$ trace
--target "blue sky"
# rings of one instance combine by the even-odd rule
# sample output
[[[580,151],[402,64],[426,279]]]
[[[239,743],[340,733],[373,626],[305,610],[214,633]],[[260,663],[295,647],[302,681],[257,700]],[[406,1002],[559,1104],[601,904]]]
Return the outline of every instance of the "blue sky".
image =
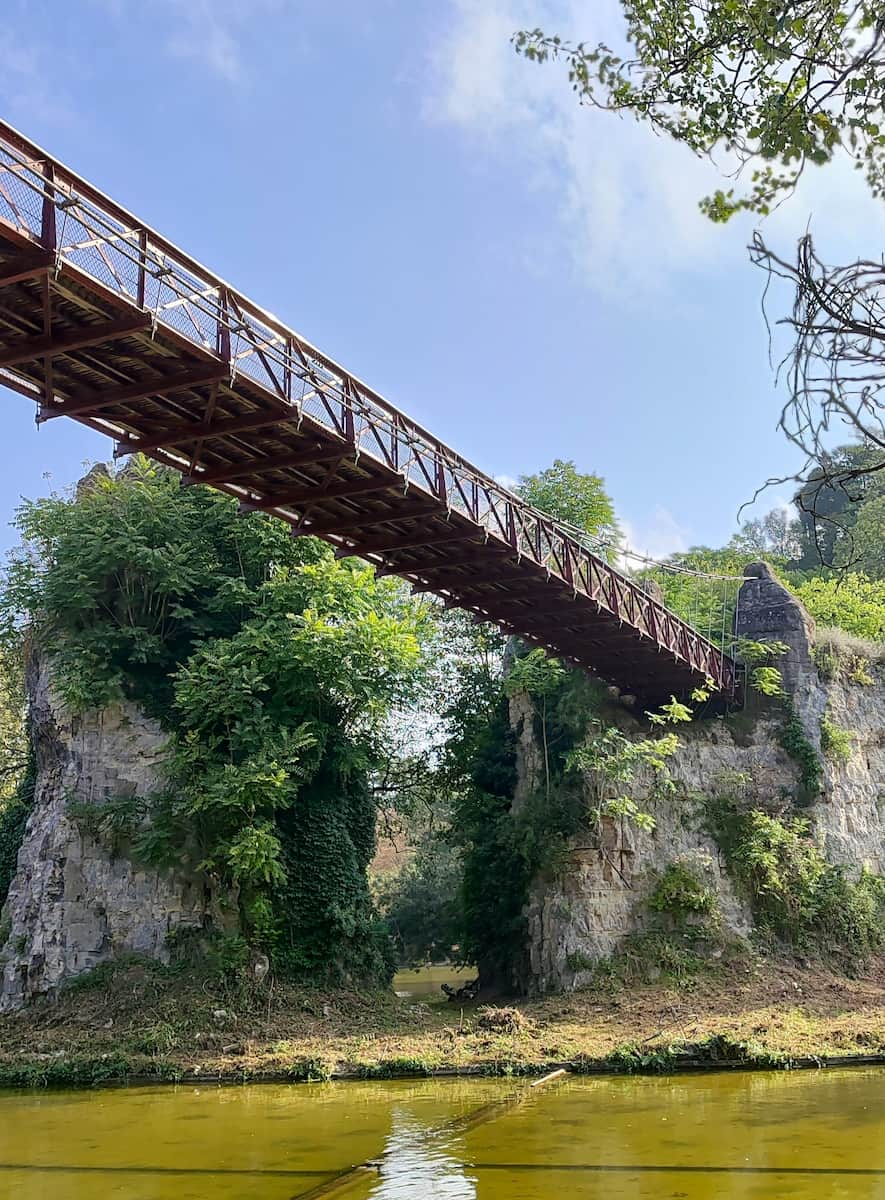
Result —
[[[527,64],[508,45],[515,28],[538,25],[588,39],[618,34],[615,0],[372,0],[71,0],[6,0],[0,110],[11,123],[325,350],[491,474],[513,477],[563,456],[604,475],[634,546],[660,554],[699,542],[722,543],[734,529],[737,509],[768,476],[781,474],[794,462],[775,424],[782,398],[775,389],[760,306],[763,278],[746,260],[751,219],[716,228],[697,213],[696,199],[717,184],[716,169],[633,124],[578,109],[561,71]],[[37,433],[28,401],[1,388],[5,445],[0,514],[6,522],[20,499],[65,486],[81,475],[84,461],[110,457],[109,442],[71,423],[49,422]],[[828,258],[875,252],[885,236],[885,216],[851,172],[837,168],[813,174],[765,228],[768,239],[786,251],[809,222]],[[768,508],[790,495],[783,487],[771,493]]]

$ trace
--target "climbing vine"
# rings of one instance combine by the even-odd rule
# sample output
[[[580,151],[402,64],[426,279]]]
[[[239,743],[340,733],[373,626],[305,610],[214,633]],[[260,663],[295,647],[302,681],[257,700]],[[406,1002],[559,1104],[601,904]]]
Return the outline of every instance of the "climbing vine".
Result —
[[[2,908],[15,873],[18,853],[24,837],[25,827],[33,805],[35,774],[35,763],[32,749],[26,752],[26,764],[16,783],[14,790],[0,801],[0,908]],[[0,935],[0,946],[6,940]]]
[[[820,793],[823,781],[823,767],[819,754],[807,736],[801,719],[791,699],[786,699],[784,703],[785,719],[780,731],[779,740],[781,746],[797,765],[799,776],[799,786],[796,798],[800,804],[807,805],[813,803]]]

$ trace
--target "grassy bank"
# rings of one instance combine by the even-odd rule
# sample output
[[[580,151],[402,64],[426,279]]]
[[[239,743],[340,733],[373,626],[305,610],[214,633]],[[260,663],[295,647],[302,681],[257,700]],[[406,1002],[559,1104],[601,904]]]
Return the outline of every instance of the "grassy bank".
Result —
[[[408,1002],[389,994],[314,991],[289,987],[226,987],[137,961],[98,971],[66,990],[58,1000],[0,1020],[0,1086],[87,1085],[133,1079],[305,1080],[338,1077],[383,1077],[453,1071],[494,1074],[538,1072],[565,1061],[580,1070],[668,1070],[705,1063],[786,1066],[812,1059],[885,1056],[885,959],[870,964],[862,978],[850,979],[824,969],[750,959],[676,987],[664,983],[614,991],[602,989],[490,1008]]]

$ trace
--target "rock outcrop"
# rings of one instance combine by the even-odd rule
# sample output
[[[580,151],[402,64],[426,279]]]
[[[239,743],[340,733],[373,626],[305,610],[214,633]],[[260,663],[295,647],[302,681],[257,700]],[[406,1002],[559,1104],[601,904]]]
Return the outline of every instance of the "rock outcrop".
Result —
[[[18,858],[17,870],[0,918],[4,944],[0,948],[0,1011],[14,1010],[37,996],[51,994],[66,981],[128,951],[163,961],[169,959],[168,936],[175,929],[204,927],[210,906],[202,886],[180,874],[142,867],[90,836],[71,813],[77,804],[99,805],[112,796],[147,797],[161,786],[165,744],[163,731],[133,704],[123,703],[79,716],[72,715],[54,694],[47,662],[35,656],[29,670],[30,723],[36,758],[35,801]]]
[[[604,818],[601,835],[573,839],[565,870],[535,881],[528,904],[527,990],[537,993],[571,989],[588,981],[593,964],[612,953],[628,934],[643,930],[650,918],[646,901],[657,877],[673,860],[682,860],[717,893],[724,927],[740,937],[752,930],[752,915],[733,888],[717,846],[705,831],[704,802],[737,787],[745,790],[754,805],[777,813],[800,788],[798,765],[780,745],[785,715],[777,706],[752,705],[735,721],[716,717],[680,729],[680,747],[669,766],[677,791],[663,800],[647,800],[648,780],[636,777],[633,796],[655,817],[655,830],[646,833],[628,821]],[[741,591],[736,625],[739,637],[785,643],[789,651],[777,663],[799,720],[823,767],[823,787],[814,802],[804,810],[829,861],[857,870],[864,866],[885,875],[885,670],[870,665],[868,682],[823,679],[814,661],[814,625],[797,600],[780,585],[765,564],[753,564]],[[528,700],[523,696],[511,700],[511,721],[517,733],[518,785],[514,808],[539,784],[542,762]],[[846,763],[829,761],[821,751],[821,719],[824,715],[853,734],[852,752]]]

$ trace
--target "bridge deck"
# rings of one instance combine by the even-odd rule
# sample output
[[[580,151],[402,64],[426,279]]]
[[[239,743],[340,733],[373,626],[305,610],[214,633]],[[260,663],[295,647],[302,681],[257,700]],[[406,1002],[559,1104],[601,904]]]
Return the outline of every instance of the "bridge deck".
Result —
[[[246,299],[9,127],[0,122],[0,382],[37,401],[39,422],[65,415],[116,439],[116,455],[140,451],[182,472],[188,482],[208,484],[289,522],[295,533],[323,537],[342,555],[359,555],[388,572],[589,669],[650,705],[686,692],[709,676],[726,698],[735,690],[733,661],[686,623],[547,518],[489,478],[295,333]]]

